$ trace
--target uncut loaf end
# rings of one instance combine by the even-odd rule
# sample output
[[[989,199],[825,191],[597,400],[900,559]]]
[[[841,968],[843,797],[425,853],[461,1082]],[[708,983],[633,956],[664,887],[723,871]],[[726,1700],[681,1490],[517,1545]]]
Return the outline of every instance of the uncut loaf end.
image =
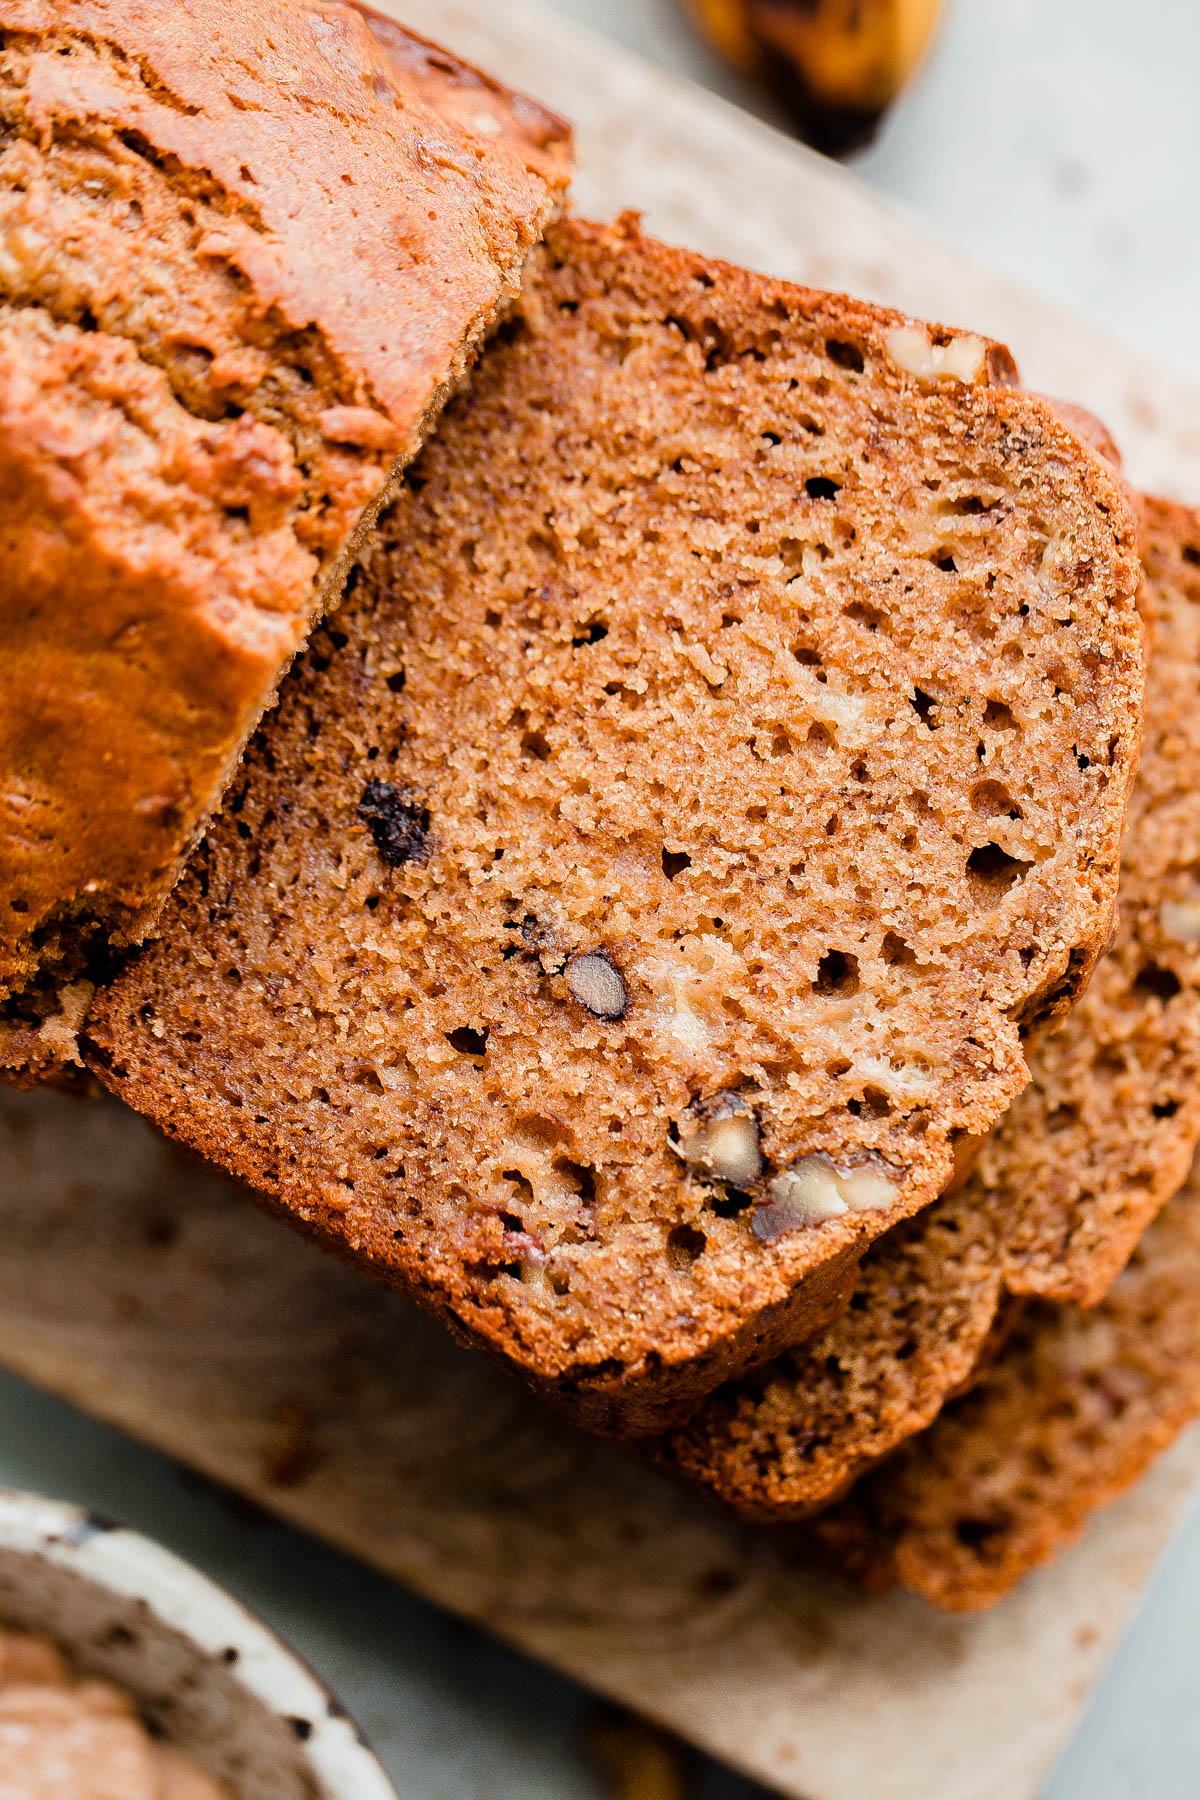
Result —
[[[0,0],[0,838],[0,1070],[27,1080],[74,1056],[74,1033],[105,950],[144,937],[296,649],[341,585],[360,540],[506,300],[569,179],[569,133],[556,118],[397,27],[335,1],[79,0]]]

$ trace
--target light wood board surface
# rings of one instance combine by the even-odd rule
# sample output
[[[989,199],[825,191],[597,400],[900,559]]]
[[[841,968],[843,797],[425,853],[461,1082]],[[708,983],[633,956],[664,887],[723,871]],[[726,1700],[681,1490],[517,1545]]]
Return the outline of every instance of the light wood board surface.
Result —
[[[615,1448],[573,1433],[488,1362],[453,1345],[439,1327],[325,1257],[113,1102],[0,1093],[0,1363],[224,1483],[777,1787],[804,1800],[1032,1800],[1200,1474],[1200,1439],[1188,1441],[1134,1495],[1101,1517],[1085,1542],[988,1616],[948,1619],[901,1595],[869,1600],[784,1564],[763,1541],[712,1519],[690,1497]]]
[[[1100,1517],[1084,1543],[988,1616],[951,1621],[900,1595],[869,1601],[782,1564],[765,1544],[723,1525],[616,1449],[585,1440],[547,1415],[503,1376],[392,1299],[326,1260],[112,1104],[0,1095],[0,1362],[227,1484],[775,1786],[805,1800],[1033,1800],[1200,1475],[1200,1438],[1187,1439],[1131,1498]],[[980,269],[849,176],[719,102],[520,0],[375,0],[575,119],[582,147],[579,208],[599,216],[636,204],[659,234],[799,279],[848,289],[1008,339],[1032,385],[1085,402],[1108,420],[1141,484],[1200,500],[1200,389],[1061,310]]]

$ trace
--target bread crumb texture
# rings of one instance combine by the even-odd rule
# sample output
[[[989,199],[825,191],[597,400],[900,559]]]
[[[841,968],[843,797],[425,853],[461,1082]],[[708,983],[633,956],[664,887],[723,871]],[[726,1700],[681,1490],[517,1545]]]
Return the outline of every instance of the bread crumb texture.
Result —
[[[1085,994],[1062,1029],[1033,1052],[1031,1082],[989,1140],[965,1186],[883,1240],[865,1260],[850,1312],[821,1338],[715,1397],[669,1440],[646,1446],[654,1458],[692,1477],[742,1516],[779,1520],[823,1505],[870,1463],[930,1423],[946,1399],[978,1373],[1010,1315],[1011,1296],[1036,1292],[1093,1305],[1103,1298],[1149,1220],[1183,1183],[1200,1135],[1200,802],[1200,720],[1193,700],[1200,661],[1200,516],[1180,506],[1153,500],[1142,505],[1143,608],[1153,625],[1142,756],[1124,841],[1118,933]]]
[[[417,39],[340,4],[147,0],[0,0],[0,653],[8,702],[0,710],[0,1000],[36,980],[78,976],[93,941],[137,939],[147,926],[277,682],[342,573],[361,524],[382,501],[521,270],[568,176],[565,127]],[[38,1057],[38,1030],[57,1008],[36,992],[10,1019],[4,1062]]]
[[[1005,1349],[972,1392],[946,1409],[933,1426],[855,1487],[848,1499],[803,1528],[807,1547],[874,1591],[900,1584],[948,1611],[974,1611],[994,1604],[1024,1576],[1075,1541],[1094,1512],[1123,1493],[1200,1411],[1200,1186],[1195,1175],[1152,1225],[1106,1299],[1093,1310],[1029,1301]]]
[[[414,469],[347,601],[300,663],[166,914],[164,933],[98,1004],[91,1059],[113,1088],[346,1253],[440,1311],[600,1429],[654,1430],[729,1376],[819,1329],[844,1304],[865,1245],[944,1187],[960,1140],[989,1128],[1027,1080],[1022,1038],[1054,1019],[1086,978],[1110,928],[1125,807],[1137,750],[1142,673],[1132,521],[1113,478],[1035,399],[991,380],[1007,353],[984,345],[970,380],[898,366],[885,346],[897,318],[844,298],[791,288],[643,240],[630,221],[555,226],[516,309]]]

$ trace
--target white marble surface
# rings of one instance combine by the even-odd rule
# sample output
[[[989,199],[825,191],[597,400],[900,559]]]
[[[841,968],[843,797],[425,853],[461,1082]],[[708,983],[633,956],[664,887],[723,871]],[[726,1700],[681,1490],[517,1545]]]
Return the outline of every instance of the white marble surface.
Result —
[[[1193,230],[1200,184],[1200,6],[1185,0],[954,0],[939,49],[857,168],[869,181],[930,216],[965,245],[1030,282],[1093,312],[1135,342],[1199,374],[1200,236]],[[594,1705],[588,1696],[331,1552],[245,1511],[164,1461],[0,1375],[0,1482],[64,1495],[107,1511],[162,1539],[242,1595],[305,1652],[367,1727],[407,1800],[597,1800],[606,1790],[581,1745]],[[1195,1800],[1200,1784],[1200,1517],[1198,1507],[1042,1800]],[[554,0],[561,10],[746,103],[754,99],[695,43],[672,0]],[[697,1760],[693,1800],[747,1800],[756,1789]]]

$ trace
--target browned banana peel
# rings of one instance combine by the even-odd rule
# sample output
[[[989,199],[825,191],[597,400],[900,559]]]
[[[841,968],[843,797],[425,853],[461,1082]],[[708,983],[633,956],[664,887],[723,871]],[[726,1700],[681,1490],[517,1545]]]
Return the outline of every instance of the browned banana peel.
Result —
[[[942,10],[943,0],[685,0],[686,6],[720,54],[737,69],[767,83],[786,106],[802,138],[831,154],[840,154],[870,140],[882,114],[915,69],[929,43]]]

